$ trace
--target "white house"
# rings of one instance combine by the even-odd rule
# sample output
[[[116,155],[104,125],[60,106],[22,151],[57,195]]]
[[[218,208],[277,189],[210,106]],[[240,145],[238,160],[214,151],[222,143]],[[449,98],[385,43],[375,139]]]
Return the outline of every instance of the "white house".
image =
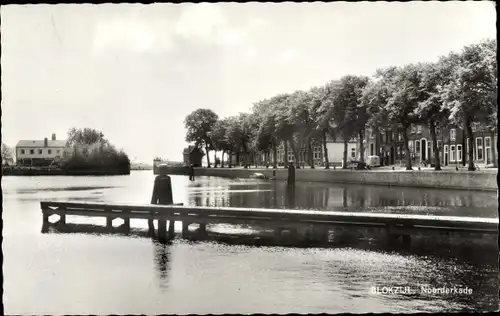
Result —
[[[66,147],[66,140],[56,140],[56,135],[52,133],[52,139],[45,138],[44,140],[20,140],[16,146],[16,156],[18,165],[31,166],[37,166],[50,165],[55,159],[63,157],[63,154]]]

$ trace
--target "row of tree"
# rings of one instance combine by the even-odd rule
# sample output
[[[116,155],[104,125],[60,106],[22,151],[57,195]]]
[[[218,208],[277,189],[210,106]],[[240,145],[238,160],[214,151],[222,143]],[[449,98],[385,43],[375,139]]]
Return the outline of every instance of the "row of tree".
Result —
[[[248,158],[262,151],[268,156],[273,152],[273,166],[277,167],[277,148],[282,142],[286,154],[290,148],[297,162],[299,148],[307,148],[309,165],[314,169],[312,146],[322,144],[324,152],[326,168],[329,168],[326,140],[328,134],[332,139],[342,138],[344,145],[343,166],[347,166],[347,143],[355,138],[359,141],[361,161],[364,156],[363,137],[367,128],[377,132],[384,130],[400,130],[403,134],[406,169],[412,170],[408,132],[411,124],[427,124],[431,133],[436,170],[441,170],[435,129],[451,126],[462,128],[472,141],[472,123],[480,123],[496,134],[497,120],[497,85],[496,40],[485,40],[477,44],[465,46],[460,52],[452,52],[436,61],[378,69],[374,77],[348,75],[307,91],[298,91],[288,94],[281,94],[255,103],[251,112],[221,119],[210,109],[198,109],[187,116],[184,122],[187,130],[186,140],[204,148],[207,154],[207,163],[210,168],[209,150],[222,151],[222,155],[242,152],[246,163]],[[468,154],[468,170],[475,170],[473,159],[474,142],[470,142]]]

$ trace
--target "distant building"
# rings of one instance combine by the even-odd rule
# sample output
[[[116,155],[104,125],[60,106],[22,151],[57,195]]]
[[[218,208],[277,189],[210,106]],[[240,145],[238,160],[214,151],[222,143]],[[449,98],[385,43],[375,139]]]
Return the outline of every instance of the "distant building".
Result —
[[[202,165],[202,158],[205,154],[197,147],[191,145],[184,149],[183,154],[183,160],[184,164],[190,165],[191,164],[195,167],[201,167]]]
[[[17,164],[25,166],[49,166],[55,159],[62,158],[66,145],[66,140],[56,140],[56,135],[52,133],[52,139],[45,138],[44,140],[20,140],[16,146],[16,150]]]

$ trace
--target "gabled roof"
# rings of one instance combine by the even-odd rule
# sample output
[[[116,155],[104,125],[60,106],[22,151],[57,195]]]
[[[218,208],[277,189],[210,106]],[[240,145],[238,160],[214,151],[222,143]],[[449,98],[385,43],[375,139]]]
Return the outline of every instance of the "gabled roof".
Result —
[[[183,154],[189,154],[193,152],[195,150],[199,150],[197,151],[201,150],[195,146],[191,145],[188,146],[188,147],[183,150]]]
[[[17,143],[16,147],[45,147],[44,140],[21,140]],[[47,147],[66,147],[66,140],[47,140]]]

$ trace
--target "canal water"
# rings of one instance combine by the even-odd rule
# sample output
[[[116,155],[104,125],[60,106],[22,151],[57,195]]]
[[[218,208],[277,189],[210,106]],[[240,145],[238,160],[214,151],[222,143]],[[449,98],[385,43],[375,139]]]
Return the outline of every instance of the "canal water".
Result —
[[[6,314],[111,314],[304,313],[429,312],[490,311],[498,309],[498,250],[479,245],[447,245],[400,250],[361,240],[330,247],[285,247],[272,244],[249,245],[242,236],[258,236],[263,228],[222,224],[207,227],[217,237],[209,241],[176,239],[170,244],[161,244],[146,236],[147,222],[132,219],[133,233],[128,235],[99,232],[98,225],[105,225],[105,219],[92,219],[67,216],[71,229],[42,232],[41,200],[68,201],[90,201],[143,204],[150,202],[154,176],[151,171],[133,171],[130,176],[100,177],[2,177],[3,209],[3,246],[4,306]],[[283,183],[251,179],[198,178],[193,183],[183,176],[172,176],[174,201],[186,205],[282,208],[371,212],[381,212],[486,217],[498,217],[498,200],[495,192],[440,190],[371,186],[312,183],[299,183],[292,194]],[[463,289],[466,293],[440,293],[434,288]]]

